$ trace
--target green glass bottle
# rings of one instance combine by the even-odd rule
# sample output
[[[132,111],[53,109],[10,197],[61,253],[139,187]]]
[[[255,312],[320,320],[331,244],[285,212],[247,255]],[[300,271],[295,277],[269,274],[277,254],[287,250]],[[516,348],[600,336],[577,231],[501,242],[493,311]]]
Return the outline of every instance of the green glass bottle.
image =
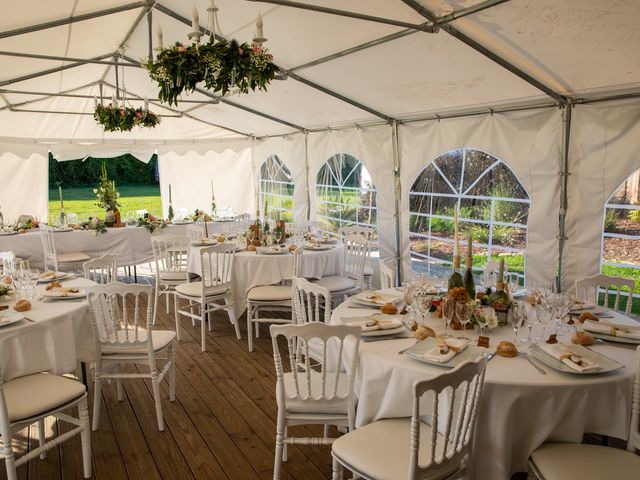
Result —
[[[454,270],[452,274],[449,279],[448,286],[449,291],[454,288],[463,287],[464,285],[462,275],[458,271],[460,267],[460,255],[456,255],[454,258]]]
[[[473,236],[469,235],[468,240],[468,244],[466,260],[465,264],[466,268],[463,278],[464,287],[467,292],[471,301],[476,298],[476,291],[475,282],[472,269],[473,264],[472,247],[472,237]]]
[[[498,317],[499,325],[507,325],[507,320],[508,312],[510,305],[510,301],[508,296],[504,289],[504,259],[501,258],[495,291],[493,291],[489,297],[489,304],[496,312]]]

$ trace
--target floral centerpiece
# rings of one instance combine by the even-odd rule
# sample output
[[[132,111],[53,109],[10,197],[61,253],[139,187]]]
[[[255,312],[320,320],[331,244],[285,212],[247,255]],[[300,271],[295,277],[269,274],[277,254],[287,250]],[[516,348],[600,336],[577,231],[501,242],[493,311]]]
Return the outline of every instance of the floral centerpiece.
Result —
[[[94,117],[98,124],[102,125],[105,131],[111,132],[118,131],[128,132],[132,130],[134,126],[153,128],[160,123],[160,117],[147,109],[121,106],[111,103],[108,105],[97,104],[94,113]]]
[[[136,226],[143,227],[149,231],[149,233],[153,233],[157,230],[161,230],[166,227],[166,223],[162,220],[158,219],[156,216],[150,215],[147,217],[142,217],[137,220]]]
[[[194,43],[187,45],[177,42],[169,47],[161,49],[155,59],[145,59],[141,63],[148,71],[152,80],[156,82],[160,90],[158,96],[161,101],[177,105],[177,99],[184,92],[193,92],[199,83],[203,83],[206,89],[224,96],[232,88],[236,88],[241,94],[257,88],[264,91],[279,69],[272,61],[273,57],[268,50],[260,45],[244,43],[240,45],[235,41],[218,40],[204,44]]]
[[[93,230],[96,236],[100,234],[107,233],[107,226],[105,222],[100,219],[96,217],[89,217],[88,221],[80,222],[80,230]]]
[[[39,223],[41,223],[37,220],[32,218],[28,218],[23,222],[18,222],[13,229],[19,233],[24,233],[29,230],[39,228]]]
[[[119,214],[118,207],[122,206],[118,202],[120,195],[116,188],[114,181],[109,180],[106,167],[106,163],[103,160],[102,165],[102,171],[98,187],[93,190],[97,197],[98,201],[97,206],[106,210],[105,222],[107,226],[111,226],[115,223],[119,223]]]
[[[196,209],[192,215],[191,216],[191,220],[195,222],[196,221],[201,217],[203,217],[204,221],[208,222],[212,221],[212,216],[211,216],[207,214],[202,210]]]

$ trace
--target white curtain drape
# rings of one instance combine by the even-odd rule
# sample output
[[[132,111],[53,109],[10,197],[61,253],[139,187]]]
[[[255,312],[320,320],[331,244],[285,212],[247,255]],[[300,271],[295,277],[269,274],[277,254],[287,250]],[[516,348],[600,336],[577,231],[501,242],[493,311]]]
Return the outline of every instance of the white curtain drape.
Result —
[[[399,135],[401,167],[401,250],[404,271],[409,272],[411,268],[409,233],[409,192],[413,183],[422,170],[438,156],[449,151],[464,147],[481,150],[501,160],[511,168],[528,193],[531,201],[528,220],[528,241],[526,259],[526,274],[528,280],[552,282],[554,276],[557,256],[557,230],[559,206],[559,182],[558,173],[561,163],[561,116],[559,110],[549,109],[541,111],[518,112],[413,123],[399,127]]]
[[[599,272],[601,248],[601,236],[603,229],[605,203],[627,177],[640,167],[640,100],[615,102],[605,104],[577,105],[573,111],[570,151],[568,210],[566,224],[566,240],[562,280],[564,289],[571,289],[576,279]]]
[[[258,199],[260,175],[260,170],[264,162],[272,155],[277,155],[279,158],[289,170],[294,184],[294,220],[298,222],[307,220],[308,202],[308,190],[306,168],[305,139],[303,133],[279,137],[275,137],[257,140],[254,143],[253,154],[253,168],[255,173],[256,199]],[[252,211],[257,210],[257,204]]]

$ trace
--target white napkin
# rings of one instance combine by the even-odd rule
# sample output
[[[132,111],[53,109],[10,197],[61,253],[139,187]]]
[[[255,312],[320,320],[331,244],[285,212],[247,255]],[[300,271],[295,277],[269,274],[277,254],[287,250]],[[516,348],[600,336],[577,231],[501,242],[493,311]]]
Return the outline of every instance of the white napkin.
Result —
[[[597,322],[590,320],[586,320],[583,325],[583,329],[587,331],[609,335],[640,340],[640,328],[618,324],[602,320]]]
[[[602,367],[596,363],[586,359],[578,354],[574,353],[571,347],[560,343],[552,344],[545,343],[541,345],[541,349],[554,358],[562,362],[574,370],[581,372],[597,371]],[[570,358],[578,359],[582,364],[581,366]]]
[[[403,324],[401,320],[396,318],[392,318],[388,320],[381,320],[373,318],[368,317],[361,320],[347,322],[347,325],[352,326],[360,326],[363,332],[391,329],[399,327]],[[371,321],[376,322],[376,324],[371,326],[367,326],[366,323]]]
[[[422,357],[427,360],[438,363],[447,363],[458,353],[464,350],[468,345],[468,340],[455,338],[447,338],[445,343],[450,347],[448,352],[444,354],[440,353],[440,346],[436,344],[435,346],[424,353]]]

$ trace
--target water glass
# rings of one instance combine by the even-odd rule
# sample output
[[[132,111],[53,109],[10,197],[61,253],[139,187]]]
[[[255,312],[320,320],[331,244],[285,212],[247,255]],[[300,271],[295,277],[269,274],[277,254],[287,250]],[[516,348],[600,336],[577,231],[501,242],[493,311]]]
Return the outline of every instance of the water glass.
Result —
[[[35,298],[36,290],[39,278],[39,270],[35,269],[23,270],[25,286],[25,293],[28,299],[32,299]]]
[[[445,322],[445,336],[449,336],[448,331],[449,326],[453,319],[455,314],[456,301],[449,297],[445,297],[442,301],[442,311]]]
[[[466,329],[466,325],[470,322],[473,311],[473,307],[471,303],[465,302],[455,302],[455,309],[456,315],[462,326],[463,334]],[[460,338],[465,338],[464,335]]]

